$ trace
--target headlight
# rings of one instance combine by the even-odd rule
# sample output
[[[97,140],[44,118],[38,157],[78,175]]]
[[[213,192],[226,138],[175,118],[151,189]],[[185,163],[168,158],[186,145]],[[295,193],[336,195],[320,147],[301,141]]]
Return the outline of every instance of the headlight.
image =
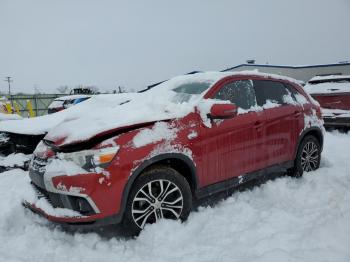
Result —
[[[65,160],[74,162],[74,163],[83,168],[86,170],[90,170],[91,168],[100,167],[104,167],[111,162],[116,154],[119,150],[119,146],[113,146],[115,147],[111,147],[93,150],[85,150],[77,152],[71,153],[64,153],[58,154],[58,157]]]

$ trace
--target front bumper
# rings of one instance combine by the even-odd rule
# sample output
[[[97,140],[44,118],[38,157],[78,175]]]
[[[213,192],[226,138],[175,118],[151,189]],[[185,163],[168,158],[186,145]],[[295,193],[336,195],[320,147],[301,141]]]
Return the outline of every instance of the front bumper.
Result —
[[[36,186],[32,184],[33,197],[23,200],[22,203],[24,207],[54,223],[74,229],[75,228],[92,228],[105,226],[120,223],[123,217],[119,214],[112,215],[107,217],[102,214],[97,214],[85,215],[77,211],[75,211],[66,207],[55,207],[54,201],[58,201],[44,195],[41,190],[39,191]]]
[[[121,215],[119,215],[119,207],[115,204],[117,201],[109,201],[111,194],[116,192],[115,189],[103,174],[93,173],[70,176],[64,175],[51,177],[47,177],[45,173],[45,160],[34,157],[31,163],[29,174],[31,181],[31,186],[32,192],[31,197],[22,201],[25,207],[55,223],[92,227],[110,224],[115,224],[121,222]]]

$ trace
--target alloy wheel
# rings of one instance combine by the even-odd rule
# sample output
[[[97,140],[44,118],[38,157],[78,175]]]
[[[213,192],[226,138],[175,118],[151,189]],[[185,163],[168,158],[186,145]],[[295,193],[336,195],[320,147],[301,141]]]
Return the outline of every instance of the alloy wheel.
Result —
[[[317,169],[319,160],[319,151],[318,147],[314,142],[310,141],[306,143],[302,151],[301,156],[301,164],[303,171],[309,172]]]
[[[139,228],[144,228],[145,224],[150,223],[154,223],[161,219],[179,219],[184,206],[183,196],[181,191],[177,185],[170,181],[165,179],[157,179],[149,182],[142,187],[136,194],[133,200],[132,207],[132,216],[134,221]]]

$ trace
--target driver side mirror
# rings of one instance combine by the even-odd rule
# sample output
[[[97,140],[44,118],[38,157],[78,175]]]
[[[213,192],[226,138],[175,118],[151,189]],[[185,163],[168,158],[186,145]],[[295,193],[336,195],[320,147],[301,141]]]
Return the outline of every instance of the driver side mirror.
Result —
[[[213,104],[210,111],[210,115],[209,115],[211,119],[227,119],[235,117],[237,114],[238,107],[234,104]]]

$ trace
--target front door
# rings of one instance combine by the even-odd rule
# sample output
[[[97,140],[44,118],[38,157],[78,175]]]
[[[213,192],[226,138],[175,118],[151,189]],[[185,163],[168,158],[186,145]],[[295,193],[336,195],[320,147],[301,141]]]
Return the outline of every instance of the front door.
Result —
[[[265,116],[263,111],[256,110],[256,99],[252,81],[248,79],[232,81],[224,84],[212,97],[214,99],[229,101],[238,107],[238,115],[230,119],[212,120],[212,127],[204,129],[205,138],[203,141],[203,154],[206,158],[203,179],[203,185],[211,184],[229,179],[235,177],[263,168],[264,136],[264,132]]]

